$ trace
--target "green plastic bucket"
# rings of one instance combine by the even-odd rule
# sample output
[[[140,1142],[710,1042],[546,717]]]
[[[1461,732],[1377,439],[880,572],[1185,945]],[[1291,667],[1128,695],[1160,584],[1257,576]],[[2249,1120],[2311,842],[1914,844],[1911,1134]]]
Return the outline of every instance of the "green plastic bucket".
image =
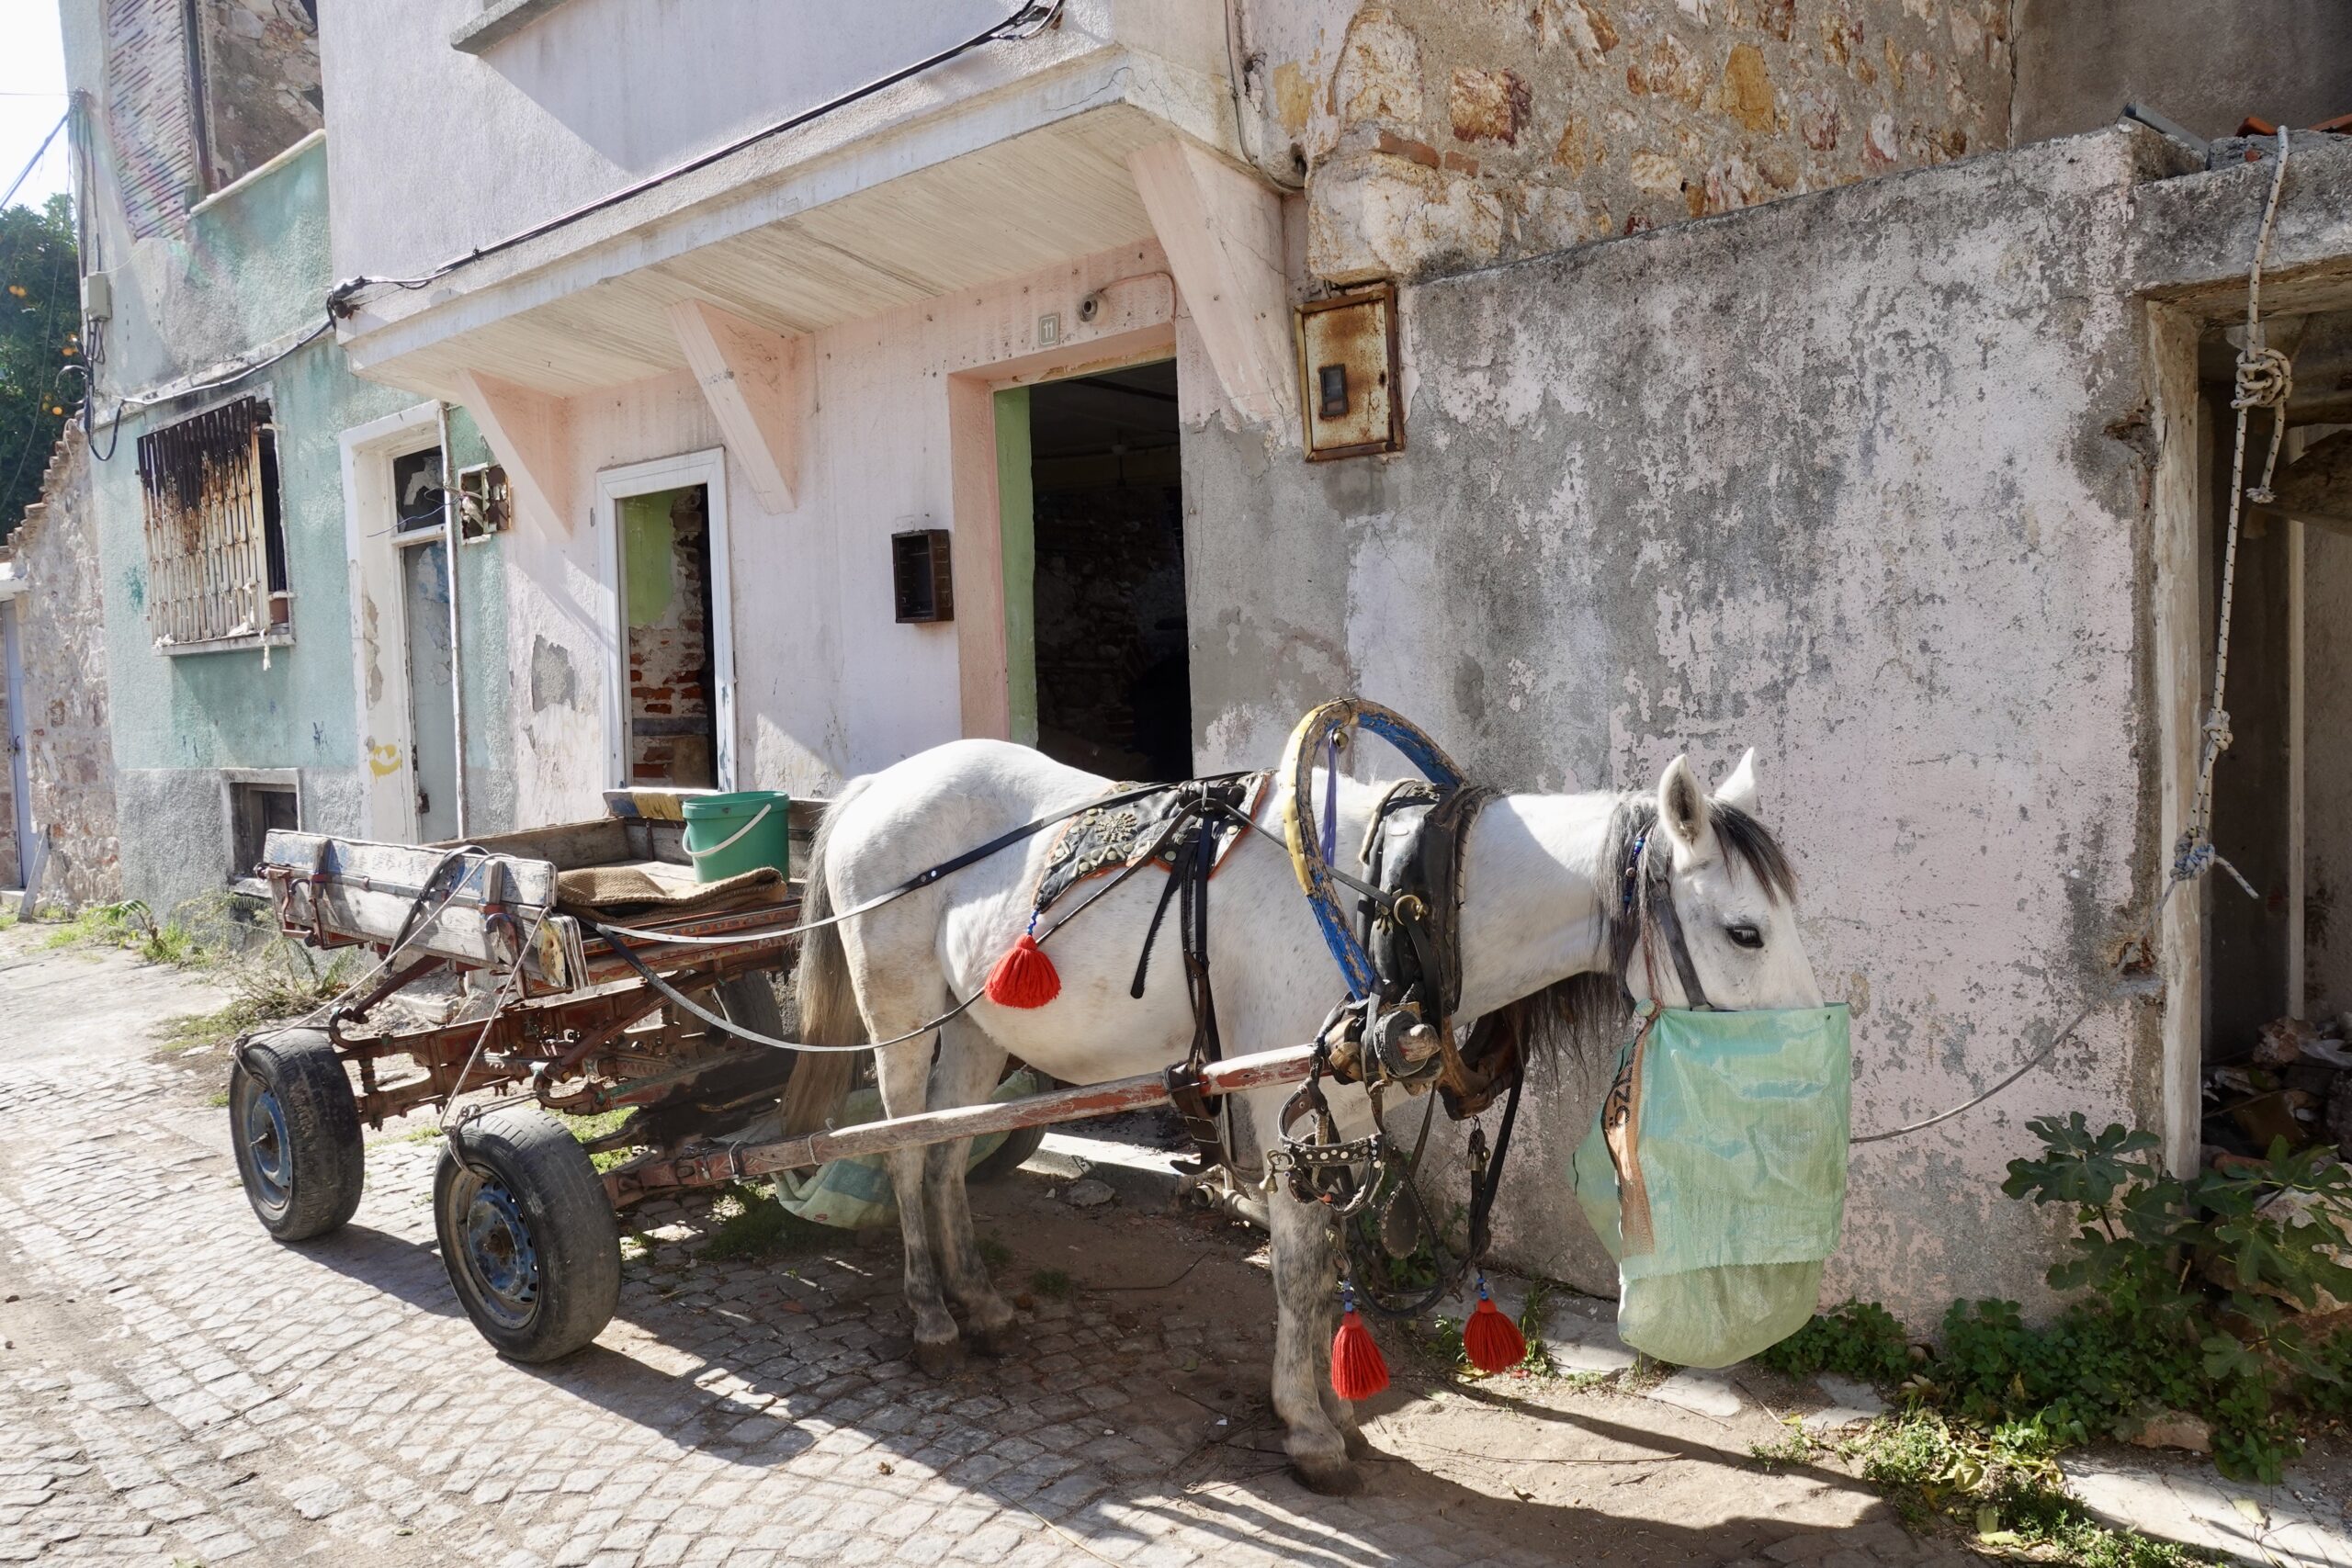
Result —
[[[684,797],[684,845],[701,883],[717,882],[766,865],[788,875],[788,797],[779,791],[747,791]]]

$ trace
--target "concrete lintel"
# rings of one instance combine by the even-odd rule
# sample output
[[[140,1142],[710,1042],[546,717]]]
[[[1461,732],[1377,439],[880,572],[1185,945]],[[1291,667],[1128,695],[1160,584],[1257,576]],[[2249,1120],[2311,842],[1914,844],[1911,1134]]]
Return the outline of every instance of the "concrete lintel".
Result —
[[[2247,273],[2275,169],[2267,159],[2143,184],[2134,191],[2127,235],[2134,289],[2157,299],[2181,301],[2199,316],[2242,315]],[[2266,262],[2263,302],[2266,312],[2333,308],[2352,280],[2352,139],[2330,139],[2343,144],[2311,147],[2299,140],[2291,148],[2284,189]]]
[[[764,507],[773,513],[793,509],[808,389],[808,357],[804,340],[783,336],[701,300],[688,299],[671,306],[670,320],[681,348],[733,455],[745,469]]]
[[[450,36],[451,48],[478,56],[565,4],[567,0],[485,0],[481,14],[455,29]]]
[[[1244,417],[1290,434],[1295,423],[1290,299],[1284,275],[1280,197],[1253,177],[1187,140],[1177,138],[1136,151],[1127,159],[1130,172],[1184,300],[1227,397]]]
[[[456,400],[466,408],[505,471],[518,503],[566,536],[574,531],[571,480],[571,402],[481,372],[469,370],[457,374]]]

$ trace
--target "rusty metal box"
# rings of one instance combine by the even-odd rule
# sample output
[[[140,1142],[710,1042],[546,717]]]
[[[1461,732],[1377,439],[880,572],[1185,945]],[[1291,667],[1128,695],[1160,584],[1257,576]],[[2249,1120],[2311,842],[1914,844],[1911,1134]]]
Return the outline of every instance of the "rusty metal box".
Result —
[[[1398,357],[1395,285],[1384,283],[1306,303],[1297,312],[1305,454],[1311,462],[1403,449],[1403,411],[1398,390]]]
[[[891,537],[895,619],[901,624],[927,624],[949,622],[955,618],[950,531],[939,527],[894,533]]]

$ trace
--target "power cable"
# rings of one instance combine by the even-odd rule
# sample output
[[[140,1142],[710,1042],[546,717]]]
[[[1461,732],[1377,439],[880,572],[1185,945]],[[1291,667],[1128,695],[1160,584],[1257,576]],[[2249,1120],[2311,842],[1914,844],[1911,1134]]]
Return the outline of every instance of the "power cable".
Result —
[[[64,128],[70,110],[70,107],[66,114],[61,114],[60,118],[44,138],[33,155],[10,186],[6,195],[0,197],[0,208],[6,208],[42,158],[58,134]]]

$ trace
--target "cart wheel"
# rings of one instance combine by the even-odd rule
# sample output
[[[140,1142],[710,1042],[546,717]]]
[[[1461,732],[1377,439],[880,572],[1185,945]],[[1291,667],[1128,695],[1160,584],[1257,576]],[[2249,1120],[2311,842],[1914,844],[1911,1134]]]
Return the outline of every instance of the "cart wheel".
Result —
[[[589,1343],[609,1321],[616,1307],[620,1273],[617,1225],[608,1196],[588,1154],[564,1127],[534,1107],[514,1107],[488,1114],[458,1128],[445,1144],[435,1183],[435,1226],[446,1270],[475,1326],[500,1353],[525,1363],[550,1361]]]
[[[364,1148],[356,1101],[336,1049],[322,1031],[297,1028],[250,1041],[233,1056],[229,1094],[232,1147],[246,1195],[264,1229],[281,1242],[311,1239],[342,1227],[356,1213],[364,1185]]]
[[[1003,1179],[1024,1164],[1040,1147],[1048,1128],[1041,1126],[1012,1129],[1006,1136],[1005,1141],[969,1171],[967,1182],[989,1183]]]

